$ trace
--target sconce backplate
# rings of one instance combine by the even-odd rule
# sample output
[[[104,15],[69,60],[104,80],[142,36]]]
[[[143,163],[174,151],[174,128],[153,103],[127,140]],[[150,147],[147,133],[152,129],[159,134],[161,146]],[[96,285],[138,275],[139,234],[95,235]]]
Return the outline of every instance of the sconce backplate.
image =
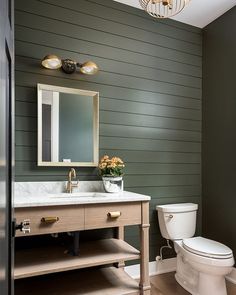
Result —
[[[70,59],[65,59],[63,60],[62,61],[62,68],[65,73],[70,74],[74,73],[76,70],[76,62]]]

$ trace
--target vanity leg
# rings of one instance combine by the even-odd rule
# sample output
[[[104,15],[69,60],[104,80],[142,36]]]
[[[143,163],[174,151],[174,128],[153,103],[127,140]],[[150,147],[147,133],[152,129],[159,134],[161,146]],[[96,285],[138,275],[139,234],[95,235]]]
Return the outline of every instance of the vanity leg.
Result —
[[[124,240],[124,226],[119,226],[121,227],[117,227],[116,230],[116,238],[119,239]],[[126,262],[122,261],[118,263],[117,262],[116,267],[120,268],[124,268],[125,267],[125,263]]]
[[[150,228],[149,219],[149,203],[147,202],[142,202],[142,223],[140,226],[140,235],[141,253],[140,274],[140,294],[143,295],[150,295],[151,290],[149,274],[149,226]]]

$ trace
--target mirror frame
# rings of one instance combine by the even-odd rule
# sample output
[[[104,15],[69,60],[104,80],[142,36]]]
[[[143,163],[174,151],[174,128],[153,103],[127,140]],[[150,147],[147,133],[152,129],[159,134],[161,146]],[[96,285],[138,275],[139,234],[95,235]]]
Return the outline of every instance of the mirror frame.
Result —
[[[41,84],[37,84],[37,124],[38,130],[37,161],[38,166],[66,167],[97,167],[99,159],[99,92],[85,90],[72,88],[62,87],[53,85]],[[67,93],[73,94],[77,94],[86,96],[93,97],[93,162],[50,162],[42,161],[42,90],[48,90]]]

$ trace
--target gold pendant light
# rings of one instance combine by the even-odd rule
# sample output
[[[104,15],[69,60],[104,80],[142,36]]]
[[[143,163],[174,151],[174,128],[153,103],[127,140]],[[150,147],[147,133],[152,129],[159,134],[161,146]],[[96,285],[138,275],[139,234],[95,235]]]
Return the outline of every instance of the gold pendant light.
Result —
[[[141,7],[149,14],[153,17],[158,18],[168,18],[177,14],[183,10],[186,5],[191,1],[189,0],[139,0]]]

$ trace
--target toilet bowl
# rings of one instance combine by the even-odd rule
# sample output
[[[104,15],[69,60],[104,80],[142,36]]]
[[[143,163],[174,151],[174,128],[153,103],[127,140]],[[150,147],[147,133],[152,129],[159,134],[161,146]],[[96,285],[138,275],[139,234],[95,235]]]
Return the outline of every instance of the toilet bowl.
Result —
[[[177,272],[175,277],[179,284],[192,294],[197,295],[209,294],[220,295],[227,295],[225,283],[225,276],[230,273],[234,264],[234,260],[232,252],[229,248],[222,244],[200,237],[195,238],[179,241],[174,241],[175,250],[177,254],[177,259],[178,263]],[[191,244],[192,248],[186,246],[187,242]],[[208,247],[207,251],[205,246],[210,244],[212,248]],[[192,242],[196,242],[196,247]],[[205,251],[200,253],[200,250]]]
[[[187,203],[176,204],[157,206],[158,218],[162,236],[173,241],[175,250],[177,254],[177,267],[175,277],[178,283],[189,292],[194,295],[227,295],[225,280],[225,276],[230,273],[234,264],[234,257],[231,249],[225,245],[212,240],[201,237],[193,237],[196,227],[196,218],[197,204]]]

